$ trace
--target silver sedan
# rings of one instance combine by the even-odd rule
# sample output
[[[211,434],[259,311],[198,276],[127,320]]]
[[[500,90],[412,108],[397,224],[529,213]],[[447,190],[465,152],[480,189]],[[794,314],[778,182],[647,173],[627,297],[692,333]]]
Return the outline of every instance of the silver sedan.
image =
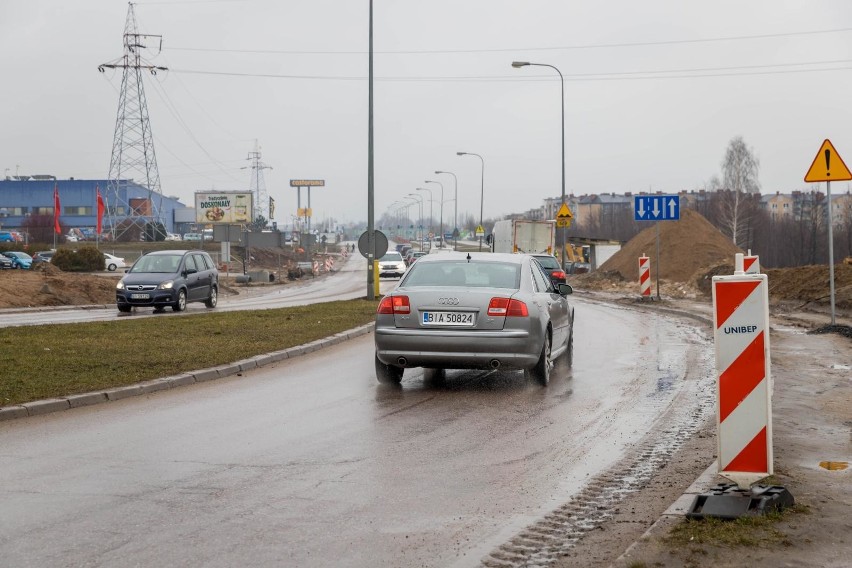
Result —
[[[562,284],[556,289],[533,256],[522,254],[463,253],[445,253],[438,255],[424,255],[412,266],[394,291],[382,299],[377,312],[375,331],[375,360],[377,379],[384,383],[400,383],[406,367],[422,367],[440,369],[523,369],[527,377],[547,386],[554,362],[560,359],[570,366],[573,354],[573,310],[565,297],[573,291],[570,285]]]

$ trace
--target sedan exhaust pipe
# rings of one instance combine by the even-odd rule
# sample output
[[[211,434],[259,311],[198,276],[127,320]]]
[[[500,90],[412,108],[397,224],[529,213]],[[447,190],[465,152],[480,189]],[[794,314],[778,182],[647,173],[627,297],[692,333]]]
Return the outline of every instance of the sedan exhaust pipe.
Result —
[[[493,369],[498,369],[501,365],[500,361],[496,359],[492,359],[489,364],[489,366]]]
[[[398,365],[402,367],[405,367],[407,364],[407,359],[404,357],[399,357],[398,360]]]

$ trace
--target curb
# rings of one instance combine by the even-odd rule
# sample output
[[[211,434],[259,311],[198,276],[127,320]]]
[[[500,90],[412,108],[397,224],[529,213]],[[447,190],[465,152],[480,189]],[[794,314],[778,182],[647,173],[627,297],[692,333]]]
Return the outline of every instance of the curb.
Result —
[[[328,337],[279,351],[263,354],[250,358],[209,368],[184,373],[170,377],[160,378],[125,386],[62,397],[41,400],[0,408],[0,422],[61,411],[108,402],[227,377],[291,358],[311,353],[372,332],[375,323],[370,323]]]

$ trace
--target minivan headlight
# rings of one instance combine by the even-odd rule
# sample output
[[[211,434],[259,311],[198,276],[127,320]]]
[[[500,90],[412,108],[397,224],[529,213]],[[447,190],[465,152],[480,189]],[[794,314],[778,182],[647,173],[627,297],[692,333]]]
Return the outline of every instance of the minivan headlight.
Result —
[[[173,288],[174,281],[172,280],[167,280],[169,281],[162,282],[158,287],[158,289],[165,290],[169,290]]]

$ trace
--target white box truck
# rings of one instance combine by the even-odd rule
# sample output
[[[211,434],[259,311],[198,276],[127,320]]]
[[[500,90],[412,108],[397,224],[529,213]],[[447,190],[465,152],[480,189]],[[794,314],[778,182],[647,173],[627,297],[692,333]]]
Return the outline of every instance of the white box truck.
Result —
[[[503,253],[553,254],[555,247],[555,221],[529,220],[519,220],[503,220],[495,223],[492,234],[492,252]]]

